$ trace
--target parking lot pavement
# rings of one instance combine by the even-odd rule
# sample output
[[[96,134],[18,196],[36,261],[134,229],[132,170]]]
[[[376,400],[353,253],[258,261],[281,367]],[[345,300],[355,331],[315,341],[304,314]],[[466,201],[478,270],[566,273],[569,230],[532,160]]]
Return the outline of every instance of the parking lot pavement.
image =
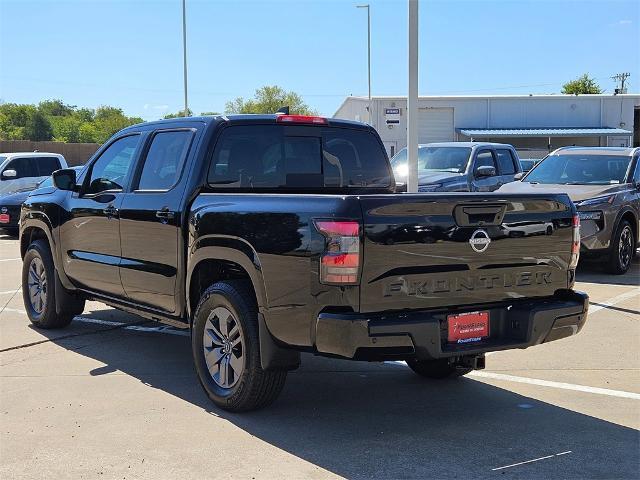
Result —
[[[495,353],[487,356],[487,369],[454,381],[426,381],[416,376],[402,363],[347,362],[304,355],[302,368],[290,374],[281,398],[269,409],[236,416],[214,408],[201,390],[192,367],[188,336],[93,302],[69,328],[61,331],[37,331],[28,324],[19,290],[21,269],[17,240],[0,237],[0,376],[0,478],[408,478],[493,478],[505,475],[520,478],[637,478],[639,469],[640,429],[640,263],[636,260],[631,273],[621,277],[607,276],[588,264],[580,268],[577,287],[590,293],[592,303],[588,322],[579,336],[526,350]]]

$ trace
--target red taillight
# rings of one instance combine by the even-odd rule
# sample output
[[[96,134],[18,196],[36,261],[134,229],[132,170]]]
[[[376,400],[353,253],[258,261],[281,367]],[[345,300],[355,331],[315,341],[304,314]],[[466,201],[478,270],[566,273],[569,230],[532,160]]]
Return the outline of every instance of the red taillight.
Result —
[[[329,123],[326,118],[317,116],[299,115],[279,115],[275,118],[277,123],[293,123],[316,124],[325,125]]]
[[[580,250],[580,219],[578,214],[575,214],[572,219],[572,239],[571,256],[569,264],[569,269],[575,269],[578,265]]]
[[[358,222],[348,221],[339,221],[317,220],[314,223],[319,232],[325,237],[325,248],[320,261],[320,283],[335,284],[358,284],[360,257],[359,253],[360,249],[360,226]]]

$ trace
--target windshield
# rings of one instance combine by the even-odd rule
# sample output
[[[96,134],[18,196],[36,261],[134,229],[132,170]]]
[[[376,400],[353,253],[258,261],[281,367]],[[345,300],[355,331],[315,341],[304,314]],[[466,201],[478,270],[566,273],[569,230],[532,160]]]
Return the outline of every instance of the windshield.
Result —
[[[564,155],[560,154],[549,156],[539,164],[525,177],[524,181],[532,183],[551,184],[602,185],[624,183],[631,159],[629,156],[591,154],[578,154]]]
[[[471,148],[465,147],[419,147],[418,154],[418,171],[433,171],[457,173],[463,173],[466,169],[469,157],[471,152]],[[392,167],[395,173],[400,176],[406,176],[408,167],[407,164],[407,149],[405,147],[394,156],[391,161]]]

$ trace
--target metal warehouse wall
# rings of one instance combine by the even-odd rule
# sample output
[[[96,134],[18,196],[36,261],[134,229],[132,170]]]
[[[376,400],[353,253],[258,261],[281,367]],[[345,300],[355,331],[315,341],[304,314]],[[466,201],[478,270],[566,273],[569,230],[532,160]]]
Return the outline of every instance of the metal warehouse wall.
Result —
[[[94,143],[70,143],[47,141],[40,141],[40,142],[24,140],[9,140],[5,141],[0,141],[0,153],[27,152],[31,152],[37,150],[41,152],[46,152],[62,154],[65,158],[69,166],[83,165],[100,146],[100,144]]]
[[[583,95],[577,96],[559,95],[537,96],[436,97],[420,97],[419,108],[423,119],[433,113],[433,117],[444,118],[444,109],[453,109],[453,122],[449,129],[451,140],[467,140],[456,133],[458,128],[542,128],[565,127],[602,127],[634,129],[634,106],[640,105],[640,95]],[[372,124],[379,132],[388,151],[396,151],[406,146],[406,97],[373,97],[372,102]],[[360,97],[348,97],[333,117],[355,120],[358,116],[365,121],[367,100]],[[567,145],[606,145],[607,139],[596,137],[552,138],[552,148]],[[536,138],[512,138],[515,145],[530,148],[546,148],[548,139]],[[389,108],[400,108],[399,123],[387,125],[385,111]],[[418,140],[422,143],[442,140],[422,137]],[[442,124],[432,131],[442,138]]]

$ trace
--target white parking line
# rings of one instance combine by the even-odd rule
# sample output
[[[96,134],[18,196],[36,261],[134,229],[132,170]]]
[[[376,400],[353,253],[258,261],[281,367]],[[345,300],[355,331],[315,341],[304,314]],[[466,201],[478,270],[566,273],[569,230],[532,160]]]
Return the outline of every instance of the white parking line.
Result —
[[[572,451],[566,451],[559,453],[555,454],[524,461],[516,463],[509,465],[493,468],[492,471],[495,471],[513,467],[534,462],[555,457],[556,456],[560,456],[572,453]]]
[[[633,290],[620,294],[602,302],[591,302],[597,304],[589,307],[589,314],[592,314],[600,310],[613,306],[626,300],[640,295],[640,289],[634,288]]]
[[[558,382],[509,375],[483,371],[472,371],[469,375],[475,377],[507,381],[518,383],[528,384],[553,388],[589,393],[629,399],[640,400],[640,394],[631,392],[594,387]]]
[[[0,291],[0,295],[7,295],[17,293],[21,291],[21,288],[19,288],[16,290]]]
[[[509,375],[483,371],[471,371],[468,376],[473,377],[486,378],[541,386],[560,389],[569,390],[602,395],[640,400],[640,394],[631,392],[594,387],[558,382]],[[403,361],[386,361],[385,364],[390,364],[405,367],[408,365]]]
[[[17,258],[12,258],[4,259],[0,259],[0,262],[17,261],[20,260],[23,260],[19,257]]]

